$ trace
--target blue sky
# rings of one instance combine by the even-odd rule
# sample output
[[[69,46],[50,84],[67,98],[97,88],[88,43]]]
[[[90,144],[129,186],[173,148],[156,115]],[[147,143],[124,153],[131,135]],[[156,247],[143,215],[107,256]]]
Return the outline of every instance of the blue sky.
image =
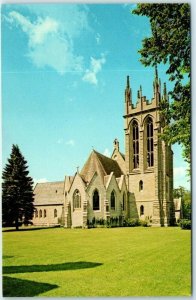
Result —
[[[81,169],[93,148],[107,155],[112,155],[114,138],[119,138],[121,152],[124,152],[124,125],[123,121],[124,107],[124,90],[126,82],[126,76],[130,75],[131,87],[134,100],[141,83],[143,90],[143,94],[150,100],[153,94],[152,85],[155,71],[151,68],[145,68],[139,61],[138,49],[141,48],[141,42],[144,37],[150,35],[150,26],[147,18],[133,15],[129,12],[133,5],[121,4],[91,4],[87,5],[65,4],[42,4],[16,5],[2,5],[2,100],[3,130],[3,167],[10,155],[12,144],[18,144],[28,162],[30,174],[35,182],[63,180],[65,175],[74,175],[77,167]],[[181,157],[181,148],[175,145],[173,149],[174,153],[174,187],[181,185],[189,189],[190,184],[187,180],[186,171],[187,166]],[[164,66],[159,66],[159,75],[163,84],[166,80],[168,90],[172,89],[172,84],[167,79]]]

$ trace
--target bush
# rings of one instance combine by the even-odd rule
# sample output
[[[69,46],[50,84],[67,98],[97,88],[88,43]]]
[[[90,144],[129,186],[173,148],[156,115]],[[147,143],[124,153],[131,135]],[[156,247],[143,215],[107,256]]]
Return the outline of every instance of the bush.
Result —
[[[64,219],[65,218],[60,217],[58,219],[58,223],[60,226],[64,226],[64,222],[65,224]]]
[[[146,227],[150,226],[150,221],[148,220],[140,220],[135,218],[123,219],[122,215],[118,217],[112,217],[107,220],[106,220],[102,218],[97,218],[93,217],[92,221],[87,220],[87,224],[88,228],[97,228],[97,227],[101,228],[105,227],[109,228],[120,227],[132,227],[141,226]]]
[[[186,219],[182,219],[180,222],[180,225],[181,229],[189,229],[190,231],[191,227],[191,220]]]
[[[151,226],[149,222],[149,220],[141,220],[133,218],[129,218],[131,219],[125,219],[123,222],[123,227],[132,227],[141,226],[146,227]]]
[[[140,220],[140,226],[147,227],[149,227],[150,226],[148,221],[146,220]]]
[[[140,221],[137,219],[128,219],[127,222],[127,226],[130,227],[140,226]]]

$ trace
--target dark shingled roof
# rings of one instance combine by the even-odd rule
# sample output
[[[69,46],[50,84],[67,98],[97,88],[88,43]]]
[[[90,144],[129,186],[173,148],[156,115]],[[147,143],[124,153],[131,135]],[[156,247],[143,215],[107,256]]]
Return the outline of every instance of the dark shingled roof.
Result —
[[[95,172],[97,172],[101,177],[104,182],[104,176],[108,175],[112,172],[114,172],[114,176],[116,177],[120,177],[123,174],[117,162],[116,161],[101,154],[94,150],[93,150],[90,155],[88,159],[85,164],[80,173],[81,177],[86,181],[84,182],[90,182]]]
[[[51,182],[41,183],[37,183],[34,190],[35,197],[34,200],[34,204],[37,205],[44,205],[59,204],[63,204],[64,196],[64,181],[59,181],[61,182]]]

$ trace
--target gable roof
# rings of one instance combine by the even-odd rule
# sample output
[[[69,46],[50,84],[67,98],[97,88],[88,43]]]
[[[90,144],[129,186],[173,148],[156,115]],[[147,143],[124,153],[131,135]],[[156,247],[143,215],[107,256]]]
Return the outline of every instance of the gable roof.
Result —
[[[69,190],[74,180],[75,176],[65,176],[65,186],[64,184],[65,189],[65,193],[67,193]]]
[[[81,182],[85,185],[83,186],[86,186],[86,182],[83,177],[82,177],[80,173],[76,172],[74,176],[73,175],[72,179],[69,189],[66,191],[65,192],[66,195],[66,192],[70,192],[71,189],[73,184],[74,184],[74,182],[76,179],[76,177],[80,178]]]
[[[63,204],[64,196],[64,181],[60,181],[58,182],[51,182],[41,183],[37,183],[34,190],[34,196],[35,194],[34,200],[34,204],[37,205],[46,205],[59,204]]]
[[[125,154],[124,154],[121,152],[119,152],[119,153],[123,159],[124,161],[125,159]]]
[[[114,154],[117,153],[121,156],[124,161],[125,159],[125,154],[124,154],[116,149],[114,149],[111,156],[112,158]]]
[[[85,181],[88,184],[96,171],[100,177],[101,175],[101,177],[104,183],[104,176],[110,175],[111,172],[113,172],[115,177],[119,177],[123,174],[117,162],[114,160],[105,156],[94,150],[93,150],[90,155],[88,159],[84,165],[80,173],[81,176]]]

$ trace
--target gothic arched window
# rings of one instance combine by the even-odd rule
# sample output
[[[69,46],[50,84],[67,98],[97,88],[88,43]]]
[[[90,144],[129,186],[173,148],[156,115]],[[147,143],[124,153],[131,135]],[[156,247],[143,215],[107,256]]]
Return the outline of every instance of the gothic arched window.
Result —
[[[57,216],[57,209],[54,209],[54,218],[58,217]]]
[[[124,191],[123,195],[123,199],[122,208],[124,212],[126,209],[126,196]]]
[[[132,124],[132,129],[133,145],[133,167],[134,169],[139,167],[139,130],[138,123],[134,120]]]
[[[81,196],[79,190],[75,190],[75,191],[73,195],[73,209],[77,209],[81,208]]]
[[[140,216],[144,215],[144,206],[142,204],[140,207]]]
[[[42,210],[39,210],[39,217],[42,218]]]
[[[114,191],[112,191],[110,199],[110,205],[111,209],[115,210],[115,195]]]
[[[148,117],[146,124],[146,134],[147,150],[147,166],[150,167],[154,166],[154,153],[153,136],[153,121],[151,117]]]
[[[93,194],[93,210],[99,210],[100,208],[99,198],[99,194],[98,190],[95,190]]]
[[[140,180],[139,185],[139,191],[142,191],[143,189],[143,182],[144,181]]]
[[[46,209],[44,209],[44,219],[46,216]]]
[[[38,210],[36,208],[35,213],[35,218],[39,217],[38,216]]]

